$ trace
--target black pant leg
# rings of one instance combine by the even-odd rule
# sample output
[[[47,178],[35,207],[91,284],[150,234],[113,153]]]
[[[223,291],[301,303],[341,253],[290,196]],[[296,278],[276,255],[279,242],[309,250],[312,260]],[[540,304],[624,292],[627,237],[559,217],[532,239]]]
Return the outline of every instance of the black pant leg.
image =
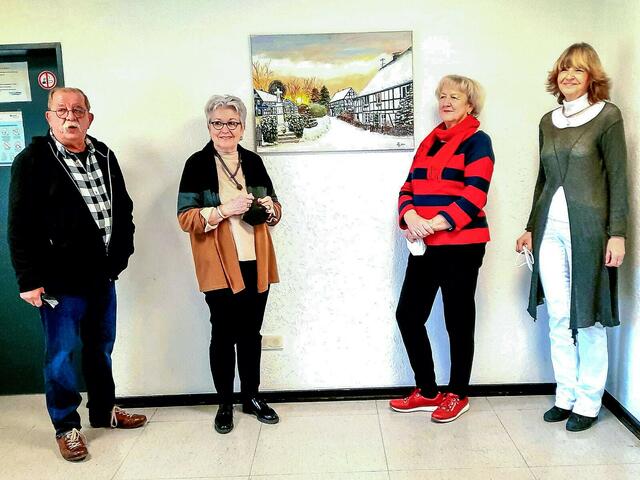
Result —
[[[245,286],[245,290],[237,295],[242,295],[242,315],[238,322],[236,331],[237,345],[238,368],[241,384],[241,395],[243,399],[255,397],[258,393],[260,382],[260,369],[262,345],[262,336],[260,331],[262,326],[269,290],[261,293],[257,292],[257,264],[253,261],[240,262],[241,269]]]
[[[422,256],[409,255],[406,273],[396,312],[396,318],[416,381],[416,386],[420,388],[425,396],[432,397],[438,393],[432,351],[425,325],[431,310],[439,285],[439,281],[434,252],[428,247],[426,253]]]
[[[229,288],[205,292],[205,298],[210,310],[211,332],[211,340],[209,350],[210,366],[214,385],[219,397],[219,403],[233,404],[233,388],[235,372],[235,340],[234,324],[238,319],[238,303],[236,297]]]
[[[475,294],[479,269],[482,264],[486,244],[475,244],[438,247],[443,249],[443,257],[447,260],[442,264],[443,270],[442,293],[445,321],[450,343],[451,373],[448,391],[456,394],[463,398],[467,396],[474,354],[475,312]]]

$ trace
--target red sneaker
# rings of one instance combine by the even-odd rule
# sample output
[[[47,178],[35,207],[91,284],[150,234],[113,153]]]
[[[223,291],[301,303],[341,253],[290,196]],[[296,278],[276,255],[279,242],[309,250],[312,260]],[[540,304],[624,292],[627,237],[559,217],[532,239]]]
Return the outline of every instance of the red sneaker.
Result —
[[[431,418],[434,422],[443,423],[450,422],[455,420],[465,412],[469,410],[469,402],[468,397],[464,399],[460,399],[458,395],[451,393],[446,393],[442,402],[435,411],[433,411]]]
[[[396,399],[390,400],[389,404],[392,409],[398,412],[406,413],[420,411],[433,412],[441,403],[445,398],[443,394],[439,392],[437,394],[434,398],[429,398],[422,396],[419,388],[415,388],[410,395],[402,399]]]

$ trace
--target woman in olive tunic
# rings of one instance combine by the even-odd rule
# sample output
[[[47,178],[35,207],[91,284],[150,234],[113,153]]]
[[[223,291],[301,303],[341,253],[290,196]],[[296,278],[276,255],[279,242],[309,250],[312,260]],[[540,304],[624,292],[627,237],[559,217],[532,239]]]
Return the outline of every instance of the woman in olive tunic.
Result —
[[[608,102],[610,82],[605,73],[595,50],[587,43],[573,44],[562,53],[548,76],[547,90],[556,97],[561,106],[543,116],[539,128],[540,166],[530,215],[525,232],[517,241],[516,248],[520,253],[526,247],[533,252],[535,260],[531,283],[528,311],[535,319],[537,306],[546,301],[548,311],[552,362],[557,384],[555,405],[543,415],[546,422],[555,422],[568,419],[566,427],[570,432],[588,429],[597,419],[606,380],[608,362],[606,328],[619,325],[617,302],[617,269],[624,259],[627,211],[626,165],[626,149],[622,117],[618,107]]]

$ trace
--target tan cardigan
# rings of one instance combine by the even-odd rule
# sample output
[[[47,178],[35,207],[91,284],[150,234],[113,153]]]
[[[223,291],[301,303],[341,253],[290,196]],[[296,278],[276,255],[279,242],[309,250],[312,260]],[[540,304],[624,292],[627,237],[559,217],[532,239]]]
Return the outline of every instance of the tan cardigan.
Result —
[[[230,288],[234,294],[245,288],[240,268],[235,245],[228,221],[224,219],[214,230],[204,233],[205,221],[201,214],[199,208],[193,208],[183,212],[178,215],[179,224],[184,231],[189,233],[197,278],[200,291],[204,292],[214,290]],[[270,284],[279,282],[275,253],[270,233],[267,224],[261,224],[254,227],[257,270],[257,284],[258,292],[263,292],[267,290]],[[279,203],[274,203],[278,221],[281,215],[281,207]]]

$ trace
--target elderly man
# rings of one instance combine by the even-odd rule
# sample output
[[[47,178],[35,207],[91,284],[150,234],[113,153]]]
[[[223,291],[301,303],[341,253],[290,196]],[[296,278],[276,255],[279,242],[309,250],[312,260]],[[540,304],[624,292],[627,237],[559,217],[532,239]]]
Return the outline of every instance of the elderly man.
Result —
[[[88,455],[86,441],[80,433],[81,425],[77,409],[81,402],[74,359],[77,350],[82,346],[82,365],[88,396],[89,421],[92,427],[121,428],[136,428],[146,424],[146,416],[127,413],[114,405],[115,389],[112,373],[111,355],[115,339],[116,307],[115,280],[126,267],[133,250],[132,202],[126,190],[123,176],[115,156],[106,145],[87,135],[93,116],[87,96],[77,88],[58,88],[50,91],[46,116],[50,129],[47,136],[34,138],[32,144],[16,157],[12,169],[8,227],[10,249],[22,299],[39,309],[44,331],[46,349],[44,371],[47,408],[54,427],[60,452],[67,461],[80,461]]]

